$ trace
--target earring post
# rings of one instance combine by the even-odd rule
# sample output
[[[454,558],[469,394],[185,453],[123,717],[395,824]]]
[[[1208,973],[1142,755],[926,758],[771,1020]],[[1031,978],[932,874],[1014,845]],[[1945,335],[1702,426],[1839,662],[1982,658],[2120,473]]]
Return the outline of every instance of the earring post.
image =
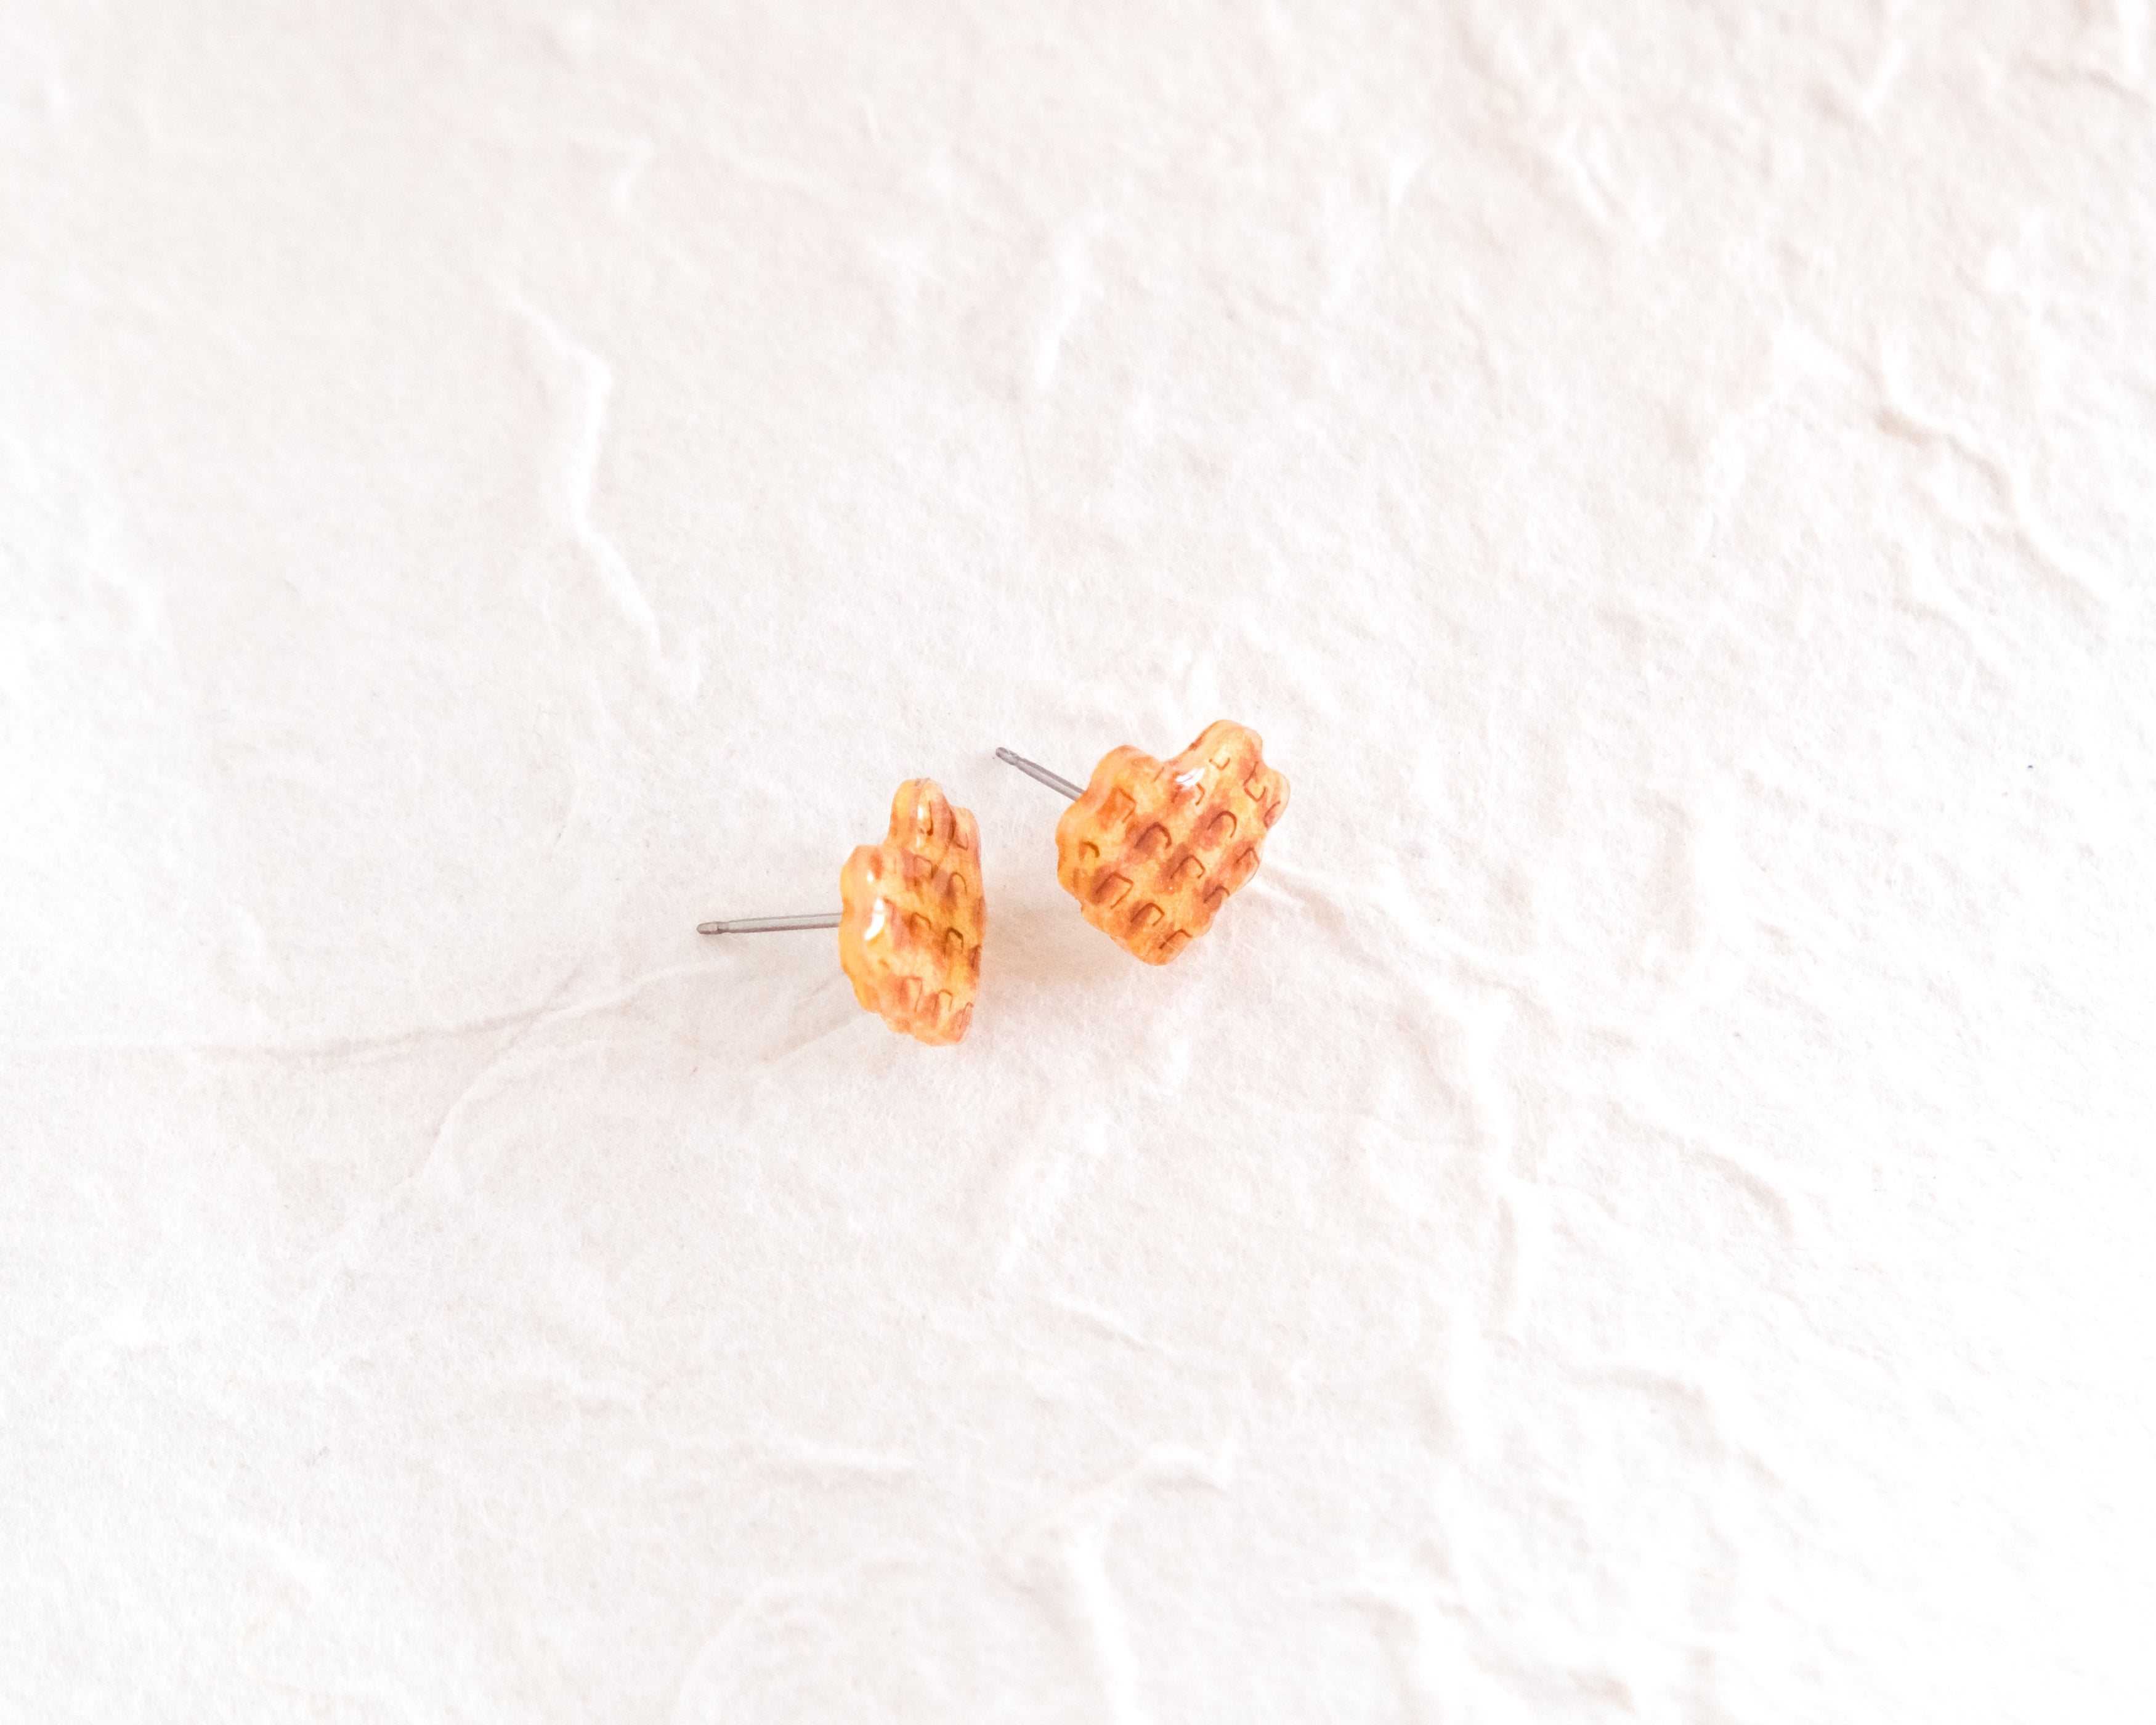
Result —
[[[1074,800],[1084,795],[1084,788],[1008,748],[999,747],[995,751],[997,758],[1015,768],[1040,783]]]
[[[698,924],[698,933],[711,935],[835,928],[840,925],[841,913],[831,913],[735,919],[708,922]]]

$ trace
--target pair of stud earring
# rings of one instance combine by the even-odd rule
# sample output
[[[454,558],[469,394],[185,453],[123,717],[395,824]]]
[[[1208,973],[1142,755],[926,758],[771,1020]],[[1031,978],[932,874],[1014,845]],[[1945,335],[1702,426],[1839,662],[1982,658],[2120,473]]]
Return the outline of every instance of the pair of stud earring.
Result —
[[[1165,965],[1206,931],[1229,897],[1255,874],[1265,836],[1286,809],[1290,788],[1284,776],[1263,762],[1260,738],[1247,727],[1224,719],[1209,726],[1187,750],[1164,762],[1129,745],[1110,750],[1082,788],[1003,747],[998,757],[1074,800],[1056,824],[1059,882],[1077,899],[1084,918],[1142,961]],[[841,963],[862,1008],[879,1013],[890,1028],[935,1045],[957,1043],[970,1024],[978,988],[985,918],[978,828],[972,813],[952,804],[933,780],[919,778],[898,787],[885,843],[856,848],[840,870],[840,912],[703,922],[700,933],[726,934],[837,927]]]

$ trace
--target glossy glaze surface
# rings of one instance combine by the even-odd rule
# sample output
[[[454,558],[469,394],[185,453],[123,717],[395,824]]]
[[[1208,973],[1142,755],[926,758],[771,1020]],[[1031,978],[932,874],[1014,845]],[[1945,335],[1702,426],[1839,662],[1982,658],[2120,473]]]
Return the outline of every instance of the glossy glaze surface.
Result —
[[[978,828],[971,812],[954,807],[933,779],[902,782],[894,798],[889,830],[884,844],[857,847],[841,870],[842,918],[839,932],[840,959],[861,1006],[880,1014],[891,1028],[934,1045],[961,1041],[971,1021],[980,968],[984,909]]]
[[[1287,806],[1289,787],[1284,775],[1264,764],[1260,737],[1249,727],[1225,719],[1211,724],[1187,749],[1165,762],[1130,745],[1112,749],[1097,763],[1084,795],[1072,803],[1057,825],[1058,880],[1077,899],[1086,920],[1146,963],[1165,965],[1206,932],[1230,896],[1255,875],[1265,836]]]

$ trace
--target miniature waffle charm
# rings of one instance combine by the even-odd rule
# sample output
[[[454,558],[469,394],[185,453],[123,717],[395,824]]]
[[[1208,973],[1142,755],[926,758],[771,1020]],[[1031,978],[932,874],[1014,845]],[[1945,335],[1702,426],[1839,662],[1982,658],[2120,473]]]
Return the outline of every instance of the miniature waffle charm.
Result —
[[[1086,790],[1065,813],[1057,825],[1058,879],[1078,900],[1086,919],[1146,963],[1164,965],[1207,929],[1227,899],[1255,874],[1264,839],[1288,803],[1289,787],[1282,774],[1264,765],[1259,735],[1233,721],[1211,724],[1187,750],[1164,763],[1132,747],[1118,747],[1101,759]]]
[[[984,899],[977,825],[970,811],[954,808],[934,781],[923,778],[902,783],[894,798],[888,835],[882,845],[857,847],[840,870],[839,958],[862,1007],[880,1013],[890,1027],[930,1045],[956,1044],[970,1024],[978,986],[984,924]]]

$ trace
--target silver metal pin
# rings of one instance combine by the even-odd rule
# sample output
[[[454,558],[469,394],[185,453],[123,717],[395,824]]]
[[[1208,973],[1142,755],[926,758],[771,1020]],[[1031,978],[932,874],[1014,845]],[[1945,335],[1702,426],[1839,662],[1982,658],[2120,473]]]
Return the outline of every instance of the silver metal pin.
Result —
[[[1008,748],[998,747],[994,752],[999,760],[1016,768],[1033,778],[1075,800],[1084,794],[1084,788],[1067,780]]]
[[[709,935],[835,928],[840,925],[841,913],[830,913],[736,919],[699,923],[698,932]]]

